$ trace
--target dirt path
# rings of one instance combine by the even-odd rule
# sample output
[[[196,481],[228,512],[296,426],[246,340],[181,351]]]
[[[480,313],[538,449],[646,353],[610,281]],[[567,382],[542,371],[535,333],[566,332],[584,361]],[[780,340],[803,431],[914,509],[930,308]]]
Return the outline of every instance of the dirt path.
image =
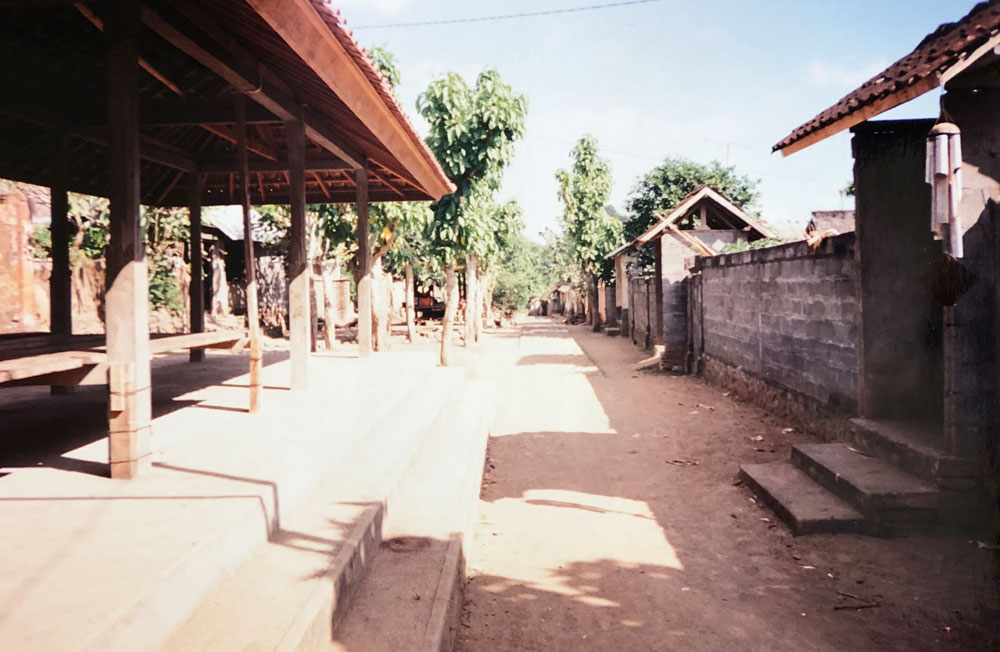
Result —
[[[632,365],[644,356],[626,342],[542,319],[524,324],[520,337],[501,341],[509,367],[501,377],[496,421],[494,425],[458,645],[459,652],[609,650],[921,650],[996,649],[984,638],[987,598],[991,552],[958,537],[912,537],[890,540],[844,535],[795,538],[737,482],[737,464],[786,458],[791,444],[811,439],[808,435],[783,431],[783,424],[693,378],[632,372]]]

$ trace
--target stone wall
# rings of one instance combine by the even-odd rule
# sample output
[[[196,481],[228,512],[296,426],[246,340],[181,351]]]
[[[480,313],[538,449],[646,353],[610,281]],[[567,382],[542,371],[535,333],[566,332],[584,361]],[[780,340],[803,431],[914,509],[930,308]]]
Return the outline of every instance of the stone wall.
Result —
[[[777,390],[776,395],[795,394],[814,412],[820,411],[830,415],[854,414],[858,387],[856,269],[853,233],[824,240],[816,252],[810,253],[805,242],[713,257],[699,257],[693,271],[699,278],[694,282],[689,311],[694,349],[690,363],[695,369],[703,368],[707,360],[739,370],[741,376],[756,379]]]

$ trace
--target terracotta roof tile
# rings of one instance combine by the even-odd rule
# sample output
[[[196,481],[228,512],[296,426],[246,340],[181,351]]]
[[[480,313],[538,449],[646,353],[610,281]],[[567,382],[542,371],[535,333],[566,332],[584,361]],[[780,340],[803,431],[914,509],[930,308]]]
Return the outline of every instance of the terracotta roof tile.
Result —
[[[346,20],[340,15],[340,11],[331,6],[326,0],[311,0],[312,4],[339,42],[352,57],[362,72],[378,92],[381,98],[404,127],[412,141],[416,144],[422,155],[441,177],[448,178],[436,158],[417,133],[399,104],[393,88],[377,69],[365,49],[358,42],[351,31],[346,26]]]
[[[806,137],[850,115],[879,101],[912,89],[920,82],[931,81],[932,76],[944,72],[983,44],[1000,30],[1000,0],[990,0],[978,4],[963,18],[957,22],[943,24],[922,40],[915,50],[870,79],[838,102],[798,128],[774,146],[773,151],[783,150]]]

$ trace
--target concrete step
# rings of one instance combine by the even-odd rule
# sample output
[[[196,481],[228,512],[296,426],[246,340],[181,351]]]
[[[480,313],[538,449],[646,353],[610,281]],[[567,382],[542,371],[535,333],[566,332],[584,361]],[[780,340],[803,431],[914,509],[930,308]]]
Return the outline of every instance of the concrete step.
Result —
[[[872,522],[879,533],[888,534],[931,523],[936,519],[939,497],[939,490],[914,476],[901,471],[880,459],[855,452],[842,443],[826,444],[800,444],[793,447],[791,461],[825,488],[848,502]]]
[[[773,463],[741,465],[739,475],[759,499],[773,510],[791,529],[794,534],[801,535],[823,533],[864,533],[867,527],[863,515],[816,483],[811,478],[788,462],[771,462]]]
[[[100,595],[74,600],[74,620],[63,618],[69,629],[72,645],[51,645],[48,638],[36,638],[35,645],[17,649],[146,650],[157,650],[193,613],[215,586],[236,571],[313,492],[329,473],[343,465],[352,444],[367,437],[382,415],[366,412],[366,387],[389,386],[399,378],[384,361],[345,359],[340,369],[345,377],[314,382],[307,392],[274,392],[244,431],[229,411],[204,410],[197,424],[166,453],[157,453],[152,476],[133,481],[133,491],[143,492],[146,484],[168,485],[157,494],[171,507],[153,512],[161,520],[152,527],[136,523],[136,534],[115,555],[121,589],[112,595],[101,589]],[[318,399],[344,402],[338,413],[332,413],[328,432],[317,432],[314,421],[305,414],[310,404]],[[432,357],[398,356],[398,364],[419,381],[425,369],[433,369]],[[387,407],[394,412],[407,395],[406,389],[387,398]],[[181,410],[162,417],[156,425],[184,417]],[[71,593],[99,593],[83,586]],[[104,606],[96,617],[86,615],[96,607]],[[336,517],[347,522],[348,517],[339,512]]]
[[[976,477],[980,470],[975,460],[946,454],[942,449],[941,425],[918,424],[896,421],[874,420],[856,418],[850,420],[846,434],[847,441],[856,448],[881,459],[896,467],[914,475],[929,483],[960,490],[970,488],[956,480]]]
[[[384,527],[385,540],[372,567],[335,635],[335,649],[356,652],[389,652],[398,650],[435,652],[452,649],[458,625],[465,574],[465,557],[474,532],[490,418],[493,411],[494,382],[481,380],[467,382],[453,412],[444,414],[411,468],[390,505]]]
[[[279,526],[267,542],[257,547],[250,558],[210,590],[193,615],[163,646],[163,650],[281,650],[320,649],[330,643],[336,620],[344,614],[351,597],[375,556],[381,539],[386,500],[405,473],[441,411],[454,399],[462,381],[462,370],[433,368],[422,371],[420,383],[397,400],[391,384],[385,384],[387,408],[324,478],[316,491],[297,509],[282,515]]]

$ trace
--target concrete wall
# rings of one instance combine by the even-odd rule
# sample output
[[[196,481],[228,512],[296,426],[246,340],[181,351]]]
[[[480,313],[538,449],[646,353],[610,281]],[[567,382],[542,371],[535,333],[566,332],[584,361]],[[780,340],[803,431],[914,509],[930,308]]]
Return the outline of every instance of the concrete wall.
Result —
[[[693,367],[703,367],[709,362],[739,369],[741,373],[799,395],[831,414],[853,414],[857,389],[857,302],[855,292],[856,270],[853,233],[826,239],[815,253],[809,253],[805,242],[727,255],[699,258],[694,271],[700,277],[692,283],[690,315],[692,323]]]
[[[927,293],[925,280],[940,257],[940,243],[934,242],[930,229],[930,192],[925,180],[925,138],[934,122],[928,120],[868,122],[854,128],[855,181],[862,341],[861,357],[860,414],[868,418],[941,422],[943,389],[942,378],[942,310]]]
[[[662,291],[660,332],[658,342],[664,345],[663,361],[667,368],[685,364],[688,345],[688,273],[686,261],[694,259],[695,254],[687,243],[668,233],[659,239],[661,262],[660,270]]]
[[[945,309],[944,360],[944,437],[949,451],[961,454],[978,454],[998,446],[996,403],[996,372],[998,362],[995,337],[997,318],[996,292],[997,234],[1000,211],[996,205],[987,203],[1000,201],[1000,160],[996,154],[1000,147],[1000,89],[983,88],[976,91],[950,90],[944,95],[944,107],[961,130],[963,162],[962,174],[963,198],[959,208],[962,224],[964,252],[961,264],[976,276],[976,282],[954,307]]]
[[[655,284],[653,278],[629,278],[629,333],[632,340],[639,348],[646,349],[652,346],[652,333],[650,321],[651,310],[655,305]]]

